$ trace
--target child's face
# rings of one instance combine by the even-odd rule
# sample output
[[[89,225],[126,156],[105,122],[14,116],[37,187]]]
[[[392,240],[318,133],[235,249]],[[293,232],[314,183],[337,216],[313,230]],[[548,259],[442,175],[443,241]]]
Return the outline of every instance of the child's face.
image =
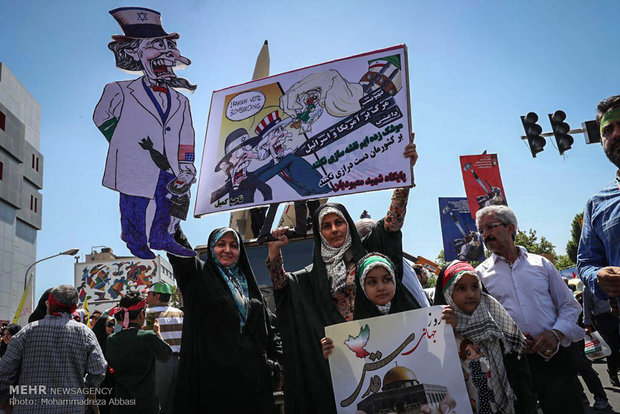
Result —
[[[464,312],[470,314],[476,309],[480,302],[480,288],[478,280],[476,277],[470,274],[466,274],[459,279],[455,285],[452,295],[452,298],[457,307]]]
[[[395,291],[395,284],[392,276],[384,266],[376,266],[368,272],[364,281],[364,289],[369,300],[376,305],[385,305],[393,299]]]

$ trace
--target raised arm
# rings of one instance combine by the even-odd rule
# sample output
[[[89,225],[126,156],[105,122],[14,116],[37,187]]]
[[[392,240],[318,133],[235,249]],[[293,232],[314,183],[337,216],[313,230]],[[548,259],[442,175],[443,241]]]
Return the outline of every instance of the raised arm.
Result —
[[[403,226],[406,212],[407,203],[409,195],[409,188],[399,188],[394,191],[389,209],[384,219],[386,231],[399,231]],[[413,143],[414,137],[414,133],[412,133],[411,142],[405,148],[403,155],[406,158],[410,158],[412,166],[413,167],[417,161],[418,156],[415,143]]]
[[[281,253],[281,248],[287,244],[288,244],[288,238],[285,234],[287,227],[280,227],[272,230],[271,235],[279,240],[270,242],[269,243],[268,257],[266,263],[273,286],[274,290],[280,290],[285,286],[286,278],[286,273],[283,266],[283,259]]]
[[[188,258],[184,257],[179,257],[171,254],[167,254],[168,259],[173,268],[173,274],[176,280],[178,286],[183,294],[187,285],[190,281],[191,276],[201,272],[203,264],[197,257]],[[175,233],[174,238],[178,244],[191,250],[193,249],[182,231],[179,224]]]

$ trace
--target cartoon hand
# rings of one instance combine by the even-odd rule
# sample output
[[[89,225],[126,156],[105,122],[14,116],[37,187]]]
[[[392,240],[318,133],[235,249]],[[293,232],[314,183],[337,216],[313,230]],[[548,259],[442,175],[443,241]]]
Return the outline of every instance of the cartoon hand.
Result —
[[[181,172],[185,171],[186,172],[190,173],[191,175],[196,176],[196,169],[193,163],[180,163],[179,166]]]
[[[356,83],[351,83],[346,80],[335,70],[330,70],[326,72],[312,74],[301,80],[292,86],[280,99],[280,108],[292,118],[296,118],[297,114],[297,110],[301,111],[303,107],[297,100],[308,91],[315,90],[321,95],[317,104],[326,108],[328,113],[333,116],[340,117],[349,115],[360,109],[359,99],[363,96],[363,90],[362,86]]]
[[[153,143],[149,136],[146,138],[142,139],[139,143],[139,144],[142,148],[146,150],[150,150],[153,149]]]

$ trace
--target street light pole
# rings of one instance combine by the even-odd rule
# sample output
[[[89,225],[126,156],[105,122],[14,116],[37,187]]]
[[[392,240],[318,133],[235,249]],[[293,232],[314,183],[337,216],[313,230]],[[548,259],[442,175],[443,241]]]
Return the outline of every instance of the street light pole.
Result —
[[[24,291],[26,290],[28,275],[28,273],[32,267],[41,262],[61,255],[68,255],[72,256],[76,255],[79,251],[79,249],[75,248],[60,252],[60,253],[43,258],[31,264],[26,271],[24,279]]]

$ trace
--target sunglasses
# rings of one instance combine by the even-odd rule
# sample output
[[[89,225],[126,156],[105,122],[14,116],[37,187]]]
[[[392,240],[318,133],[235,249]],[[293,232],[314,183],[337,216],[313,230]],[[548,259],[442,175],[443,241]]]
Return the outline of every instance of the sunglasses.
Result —
[[[107,322],[106,325],[106,327],[113,327],[115,326],[115,322]]]

